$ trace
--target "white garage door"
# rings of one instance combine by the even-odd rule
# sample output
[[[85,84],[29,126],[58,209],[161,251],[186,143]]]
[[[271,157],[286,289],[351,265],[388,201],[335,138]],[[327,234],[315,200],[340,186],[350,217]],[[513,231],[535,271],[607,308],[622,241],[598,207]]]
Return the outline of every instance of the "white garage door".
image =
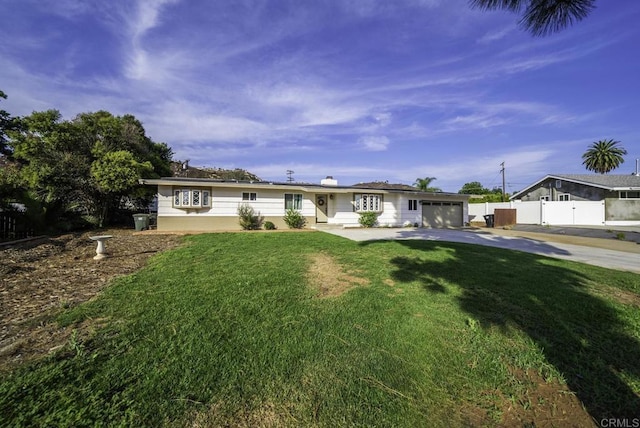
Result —
[[[451,227],[459,227],[463,226],[463,211],[461,202],[438,202],[422,201],[422,221],[424,227],[438,228]]]

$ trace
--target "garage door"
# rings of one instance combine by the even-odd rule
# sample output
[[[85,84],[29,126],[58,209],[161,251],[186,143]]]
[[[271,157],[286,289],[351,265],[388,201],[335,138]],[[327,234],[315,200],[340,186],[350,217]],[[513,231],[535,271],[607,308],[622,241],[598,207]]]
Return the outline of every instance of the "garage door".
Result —
[[[447,227],[461,227],[463,224],[463,214],[462,203],[458,202],[436,202],[422,201],[422,221],[424,227],[440,228]]]

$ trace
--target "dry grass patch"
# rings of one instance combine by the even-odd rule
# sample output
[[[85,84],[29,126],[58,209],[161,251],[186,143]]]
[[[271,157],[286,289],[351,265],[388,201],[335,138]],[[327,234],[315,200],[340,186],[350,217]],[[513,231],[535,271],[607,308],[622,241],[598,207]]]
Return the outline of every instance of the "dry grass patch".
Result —
[[[640,307],[640,295],[631,291],[628,291],[613,287],[607,286],[603,284],[599,284],[598,286],[591,289],[593,294],[597,296],[612,300],[623,305],[630,306]]]
[[[254,409],[250,409],[229,413],[225,410],[225,406],[220,403],[212,403],[207,410],[193,413],[184,427],[189,428],[224,427],[251,428],[268,428],[291,427],[299,426],[296,419],[288,413],[287,409],[281,408],[272,403],[265,403],[260,408]]]
[[[308,270],[307,275],[308,279],[311,284],[318,292],[318,297],[323,298],[336,297],[341,295],[349,290],[358,286],[364,286],[369,285],[370,281],[364,278],[356,276],[351,273],[345,271],[342,266],[329,255],[322,253],[310,255],[311,259],[311,264]]]

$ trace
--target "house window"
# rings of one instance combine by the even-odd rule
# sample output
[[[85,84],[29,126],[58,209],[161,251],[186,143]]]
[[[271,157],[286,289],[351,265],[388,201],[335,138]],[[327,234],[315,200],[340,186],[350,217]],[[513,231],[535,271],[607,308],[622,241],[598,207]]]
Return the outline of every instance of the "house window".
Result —
[[[562,186],[562,182],[561,180],[557,180],[556,179],[555,184],[556,189],[560,189]]]
[[[558,201],[570,201],[570,194],[566,193],[561,193],[563,194],[558,194]]]
[[[382,195],[378,194],[355,194],[354,207],[356,212],[365,212],[369,211],[376,212],[382,212]]]
[[[293,209],[297,210],[301,210],[302,208],[303,195],[301,194],[285,194],[284,196],[285,206],[285,210]]]
[[[621,191],[620,194],[619,199],[640,199],[640,191]]]
[[[256,201],[257,199],[257,194],[254,192],[243,192],[242,195],[242,200],[245,201]]]
[[[547,194],[546,196],[542,196],[540,197],[540,201],[549,201],[550,199],[550,198]]]
[[[173,206],[179,208],[196,208],[209,207],[211,202],[210,190],[194,189],[174,189]]]
[[[411,211],[415,211],[418,209],[417,206],[418,201],[414,199],[410,199],[409,201],[408,199],[409,205],[408,210]]]

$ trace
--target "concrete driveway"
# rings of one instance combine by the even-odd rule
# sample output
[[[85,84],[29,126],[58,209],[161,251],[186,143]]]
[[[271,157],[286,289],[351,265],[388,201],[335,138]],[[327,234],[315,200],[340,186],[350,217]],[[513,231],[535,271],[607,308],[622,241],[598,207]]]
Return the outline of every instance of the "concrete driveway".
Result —
[[[517,236],[507,236],[491,229],[422,229],[376,228],[366,229],[360,228],[351,229],[328,229],[322,231],[356,241],[419,239],[423,240],[468,243],[521,251],[562,259],[575,261],[613,269],[640,273],[640,251],[624,251],[608,248],[600,248],[596,246],[578,245],[574,243],[554,242],[551,235],[529,233],[527,237]],[[620,248],[638,250],[631,246],[627,247],[621,244],[638,245],[629,243],[621,243]],[[578,239],[574,239],[577,244],[582,242]]]

